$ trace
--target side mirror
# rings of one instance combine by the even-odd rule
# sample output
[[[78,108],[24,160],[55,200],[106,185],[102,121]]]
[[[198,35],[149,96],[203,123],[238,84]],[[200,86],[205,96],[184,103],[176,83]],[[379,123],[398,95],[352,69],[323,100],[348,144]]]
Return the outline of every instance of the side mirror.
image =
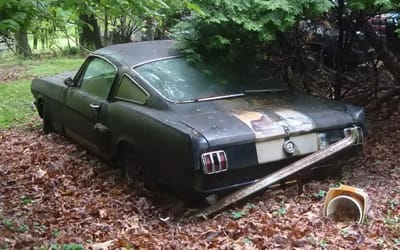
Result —
[[[69,87],[75,86],[74,85],[74,83],[72,78],[70,77],[69,77],[64,80],[64,84]]]

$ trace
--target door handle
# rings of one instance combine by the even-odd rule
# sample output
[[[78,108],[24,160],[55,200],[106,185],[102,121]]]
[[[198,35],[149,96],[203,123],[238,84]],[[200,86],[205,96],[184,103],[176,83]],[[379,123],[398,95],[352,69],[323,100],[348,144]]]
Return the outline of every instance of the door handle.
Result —
[[[100,123],[96,123],[94,126],[94,130],[95,130],[101,133],[107,133],[109,130],[109,128],[104,125]]]
[[[89,105],[92,109],[96,110],[100,109],[101,105],[99,104],[92,103]]]

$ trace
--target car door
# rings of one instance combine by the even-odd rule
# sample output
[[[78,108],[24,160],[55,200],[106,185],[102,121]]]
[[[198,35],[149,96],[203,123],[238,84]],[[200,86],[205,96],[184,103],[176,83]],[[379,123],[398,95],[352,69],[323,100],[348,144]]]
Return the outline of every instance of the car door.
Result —
[[[117,67],[104,58],[93,56],[87,60],[84,68],[78,74],[75,80],[75,87],[71,87],[66,91],[64,101],[65,105],[64,116],[65,120],[63,121],[65,133],[95,153],[101,154],[104,143],[109,132],[107,126],[102,121],[106,121],[109,94],[117,74]]]

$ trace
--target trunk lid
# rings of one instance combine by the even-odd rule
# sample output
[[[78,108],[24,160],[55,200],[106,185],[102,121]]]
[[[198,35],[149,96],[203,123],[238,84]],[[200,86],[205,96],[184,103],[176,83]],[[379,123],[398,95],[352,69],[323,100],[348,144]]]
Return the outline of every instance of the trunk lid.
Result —
[[[282,92],[261,94],[242,97],[195,103],[185,104],[185,110],[178,110],[179,114],[183,112],[185,115],[178,117],[181,122],[203,134],[209,143],[210,147],[221,145],[226,145],[258,141],[263,141],[275,138],[280,138],[309,133],[313,131],[322,131],[337,128],[342,128],[351,125],[354,121],[351,115],[347,110],[345,105],[340,103],[314,97],[298,93]]]

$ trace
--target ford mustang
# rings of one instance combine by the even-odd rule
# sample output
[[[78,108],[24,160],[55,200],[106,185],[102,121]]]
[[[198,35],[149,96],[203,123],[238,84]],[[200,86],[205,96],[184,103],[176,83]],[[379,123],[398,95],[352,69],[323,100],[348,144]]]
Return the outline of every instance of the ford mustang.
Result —
[[[363,109],[347,104],[311,96],[288,89],[287,85],[279,81],[265,77],[261,71],[248,74],[222,65],[202,62],[191,62],[174,50],[174,42],[169,40],[142,42],[115,45],[98,50],[89,55],[78,71],[33,80],[31,87],[37,109],[43,120],[43,129],[46,133],[55,131],[66,135],[96,154],[123,167],[129,180],[139,177],[146,183],[163,184],[180,193],[193,193],[207,195],[230,191],[239,187],[255,182],[260,178],[302,157],[325,148],[345,137],[346,129],[357,127],[366,135],[366,121]],[[329,173],[341,166],[338,161],[355,155],[362,144],[358,144],[312,168],[312,172]]]

